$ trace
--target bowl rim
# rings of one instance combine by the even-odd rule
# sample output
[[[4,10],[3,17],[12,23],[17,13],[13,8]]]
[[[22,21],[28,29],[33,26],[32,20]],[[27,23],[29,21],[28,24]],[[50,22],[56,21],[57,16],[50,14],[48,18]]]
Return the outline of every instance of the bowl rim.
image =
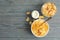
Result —
[[[48,29],[45,35],[43,36],[38,36],[33,33],[32,28],[32,26],[33,22],[31,25],[31,30],[32,34],[36,37],[44,37],[48,34],[49,30],[49,24],[46,22],[48,26]],[[41,20],[46,21],[42,19],[38,19],[34,21],[34,22],[38,20]]]

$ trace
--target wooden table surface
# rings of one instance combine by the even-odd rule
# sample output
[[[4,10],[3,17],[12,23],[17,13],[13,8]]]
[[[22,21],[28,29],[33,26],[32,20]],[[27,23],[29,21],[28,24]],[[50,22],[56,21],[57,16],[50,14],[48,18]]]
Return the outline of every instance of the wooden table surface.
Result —
[[[59,9],[60,5],[60,0],[0,0],[0,40],[60,40],[60,7]],[[25,21],[26,15],[26,13],[25,15],[26,11],[36,10],[40,10],[41,3],[42,4],[45,2],[54,2],[56,4],[57,8],[57,12],[55,16],[47,23],[49,23],[49,27],[50,27],[48,35],[42,38],[37,38],[34,36],[32,34],[30,30],[30,25],[29,27]]]

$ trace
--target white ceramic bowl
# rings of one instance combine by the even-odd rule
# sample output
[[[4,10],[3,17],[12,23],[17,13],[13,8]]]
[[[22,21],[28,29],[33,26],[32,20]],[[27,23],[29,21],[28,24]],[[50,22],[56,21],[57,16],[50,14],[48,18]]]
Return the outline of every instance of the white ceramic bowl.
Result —
[[[32,14],[32,18],[36,19],[39,18],[39,12],[37,10],[33,10],[31,16]]]

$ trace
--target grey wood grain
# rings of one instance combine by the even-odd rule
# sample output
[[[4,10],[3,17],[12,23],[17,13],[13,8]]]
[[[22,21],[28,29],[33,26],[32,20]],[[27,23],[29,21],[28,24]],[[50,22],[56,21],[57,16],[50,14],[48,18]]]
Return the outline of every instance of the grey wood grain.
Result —
[[[60,30],[59,32],[60,28],[60,0],[0,0],[0,40],[60,40]],[[56,4],[57,8],[57,12],[55,16],[48,22],[50,27],[49,32],[47,36],[42,38],[37,38],[34,36],[33,35],[31,32],[30,27],[31,26],[27,26],[29,25],[25,22],[26,17],[26,13],[25,15],[26,11],[31,11],[36,9],[37,10],[40,12],[41,3],[42,4],[45,2],[54,2]]]
[[[60,38],[0,38],[0,40],[46,40],[44,39],[49,40],[59,40]]]
[[[32,38],[35,38],[32,34],[29,28],[22,29],[22,28],[19,29],[15,27],[3,27],[5,28],[1,27],[0,30],[0,35],[1,33],[0,37],[14,37],[12,38],[17,37],[23,37],[23,38],[25,37],[30,38],[28,37]],[[60,36],[59,37],[60,31],[59,33],[60,28],[55,27],[57,28],[50,27],[50,30],[47,36],[45,37],[54,37],[59,38]],[[56,31],[56,29],[57,29],[57,30]],[[57,34],[57,32],[58,32],[58,33]],[[53,34],[53,35],[52,36],[52,34]]]

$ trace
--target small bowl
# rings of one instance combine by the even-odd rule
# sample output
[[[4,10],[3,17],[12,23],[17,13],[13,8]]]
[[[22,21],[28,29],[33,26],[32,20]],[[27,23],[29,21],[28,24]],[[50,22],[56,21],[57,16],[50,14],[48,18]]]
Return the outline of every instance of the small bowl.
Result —
[[[57,10],[57,9],[54,3],[48,2],[47,2],[43,4],[41,8],[41,11],[43,15],[47,17],[51,17],[54,16]]]
[[[46,23],[47,26],[44,26],[45,27],[46,27],[45,29],[44,28],[42,28],[43,26],[39,26],[40,24],[40,22],[43,23],[45,20],[42,19],[38,19],[36,20],[31,24],[31,31],[32,33],[35,37],[45,37],[48,33],[49,32],[49,26],[47,22],[45,22],[44,24]],[[38,30],[41,30],[41,29],[39,29],[40,27],[45,30],[41,32],[41,34],[39,33],[39,35],[37,34],[38,33]],[[45,31],[46,28],[47,28],[46,32],[42,35],[42,33]],[[42,36],[41,35],[42,35]]]
[[[36,19],[39,18],[39,12],[37,10],[33,10],[31,14],[32,18]]]

